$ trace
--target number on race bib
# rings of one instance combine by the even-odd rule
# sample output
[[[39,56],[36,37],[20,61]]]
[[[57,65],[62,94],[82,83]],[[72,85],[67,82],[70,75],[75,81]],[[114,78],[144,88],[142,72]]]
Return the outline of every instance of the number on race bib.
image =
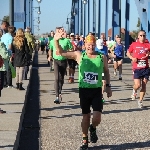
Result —
[[[84,77],[83,81],[88,83],[91,84],[97,84],[98,80],[98,73],[88,72],[84,72]]]
[[[146,60],[138,60],[137,68],[138,67],[145,67],[146,65]]]

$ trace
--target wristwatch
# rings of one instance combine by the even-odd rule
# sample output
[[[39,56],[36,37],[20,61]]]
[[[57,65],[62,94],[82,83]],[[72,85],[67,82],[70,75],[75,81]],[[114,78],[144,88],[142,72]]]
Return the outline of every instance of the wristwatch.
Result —
[[[111,84],[106,84],[106,87],[111,87]]]

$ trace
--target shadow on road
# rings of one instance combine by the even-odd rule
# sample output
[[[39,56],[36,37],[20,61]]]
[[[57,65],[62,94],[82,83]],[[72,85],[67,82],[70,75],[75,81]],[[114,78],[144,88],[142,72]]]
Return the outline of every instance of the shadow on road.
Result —
[[[28,97],[25,109],[25,113],[23,122],[22,126],[22,130],[21,133],[19,146],[18,150],[40,150],[40,143],[39,139],[40,135],[40,127],[39,120],[40,116],[39,95],[39,84],[38,67],[38,55],[36,51],[34,57],[33,61],[33,65],[32,72],[30,79],[30,84]]]
[[[140,148],[144,148],[142,149],[146,148],[146,149],[150,147],[150,141],[145,141],[147,142],[143,142],[131,143],[125,143],[118,145],[105,145],[90,147],[89,150],[107,150],[105,149],[109,150],[107,149],[112,150],[125,150],[129,149],[127,150],[131,149]]]

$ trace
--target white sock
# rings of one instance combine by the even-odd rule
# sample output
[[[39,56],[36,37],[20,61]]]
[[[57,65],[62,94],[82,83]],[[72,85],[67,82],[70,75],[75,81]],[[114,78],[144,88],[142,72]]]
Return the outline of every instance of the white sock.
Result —
[[[133,88],[133,94],[137,94],[137,90],[136,92]]]
[[[119,75],[119,78],[123,77],[121,76],[123,75]]]

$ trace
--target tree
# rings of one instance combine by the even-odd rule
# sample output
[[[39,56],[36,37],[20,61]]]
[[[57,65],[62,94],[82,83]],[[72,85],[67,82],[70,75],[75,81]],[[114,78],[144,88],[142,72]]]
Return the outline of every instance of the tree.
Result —
[[[9,22],[9,16],[4,16],[3,19],[3,21],[5,21]]]
[[[141,25],[141,22],[139,17],[138,16],[137,28],[140,29]]]
[[[137,30],[133,30],[131,36],[133,36],[131,37],[135,39],[139,36],[138,35],[139,30],[140,32],[141,22],[139,17],[138,20],[136,27],[137,27]]]

